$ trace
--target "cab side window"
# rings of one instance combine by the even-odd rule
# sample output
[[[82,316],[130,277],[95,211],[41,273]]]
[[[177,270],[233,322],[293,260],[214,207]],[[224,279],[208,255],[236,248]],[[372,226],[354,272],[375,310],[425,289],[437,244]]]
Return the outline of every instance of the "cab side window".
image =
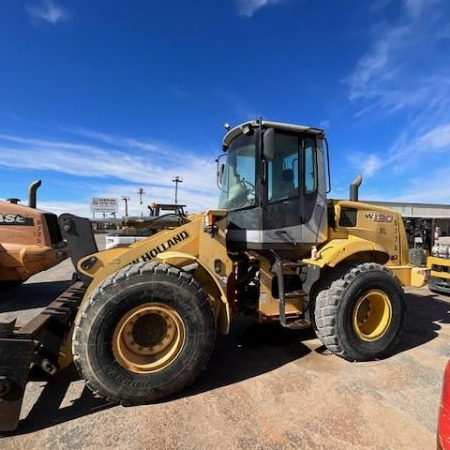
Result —
[[[277,133],[275,136],[275,158],[268,163],[268,194],[269,202],[273,203],[282,200],[299,196],[299,181],[298,177],[299,169],[299,137],[295,135]]]
[[[305,193],[311,193],[315,191],[317,187],[317,181],[316,146],[316,140],[311,138],[305,138],[304,161],[304,181]]]

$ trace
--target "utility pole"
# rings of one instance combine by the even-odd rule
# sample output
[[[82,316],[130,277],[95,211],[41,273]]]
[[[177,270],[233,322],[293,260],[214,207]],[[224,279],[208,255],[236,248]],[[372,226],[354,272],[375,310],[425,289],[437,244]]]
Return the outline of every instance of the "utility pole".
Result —
[[[129,218],[128,217],[128,202],[130,199],[130,197],[128,196],[123,196],[120,198],[124,201],[125,205],[125,219]]]
[[[137,192],[139,196],[140,200],[141,210],[141,218],[143,217],[142,206],[143,203],[142,198],[145,193],[144,189],[141,187],[139,187]]]
[[[177,204],[177,200],[178,184],[179,183],[183,182],[182,178],[179,176],[174,176],[171,181],[175,183],[175,204]]]

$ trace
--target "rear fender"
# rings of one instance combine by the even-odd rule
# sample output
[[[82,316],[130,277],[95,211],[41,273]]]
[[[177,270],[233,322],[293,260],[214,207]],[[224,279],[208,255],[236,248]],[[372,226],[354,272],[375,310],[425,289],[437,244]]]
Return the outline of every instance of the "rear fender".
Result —
[[[224,334],[229,334],[231,315],[226,293],[216,276],[212,273],[210,269],[202,263],[199,259],[192,255],[186,253],[174,251],[169,251],[158,254],[157,259],[163,263],[191,272],[194,278],[208,295],[215,311],[216,318],[218,329]]]
[[[334,239],[329,242],[318,251],[314,258],[305,259],[304,262],[323,268],[325,266],[334,267],[345,260],[364,260],[367,255],[367,261],[374,261],[381,264],[384,264],[389,261],[389,255],[385,248],[376,244],[376,243],[352,236],[347,239]]]

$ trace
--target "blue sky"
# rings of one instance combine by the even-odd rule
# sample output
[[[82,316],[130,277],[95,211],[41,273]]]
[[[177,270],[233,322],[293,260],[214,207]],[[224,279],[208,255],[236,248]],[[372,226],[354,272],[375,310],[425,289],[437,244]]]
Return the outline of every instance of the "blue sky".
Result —
[[[214,160],[220,152],[224,121],[234,124],[257,118],[324,127],[330,144],[333,198],[348,197],[348,185],[359,172],[365,177],[360,193],[362,200],[450,203],[450,0],[218,0],[126,1],[106,0],[2,0],[0,22],[0,198],[18,197],[25,201],[28,184],[38,178],[44,180],[38,196],[39,207],[59,213],[68,211],[88,216],[92,196],[130,196],[130,212],[140,214],[138,187],[145,188],[144,205],[153,201],[170,202],[174,199],[173,175],[182,176],[177,198],[193,212],[218,205]]]

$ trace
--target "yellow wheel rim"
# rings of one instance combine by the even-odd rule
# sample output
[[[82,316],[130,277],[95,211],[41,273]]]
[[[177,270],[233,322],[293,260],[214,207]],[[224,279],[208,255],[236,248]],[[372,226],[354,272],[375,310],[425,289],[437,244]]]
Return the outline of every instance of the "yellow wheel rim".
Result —
[[[127,312],[119,322],[114,331],[113,338],[113,354],[119,364],[127,370],[137,373],[152,373],[163,369],[171,364],[179,354],[185,344],[186,336],[186,330],[180,315],[172,308],[162,303],[148,303],[139,306]]]
[[[370,290],[358,299],[353,311],[352,317],[353,329],[359,338],[366,341],[374,341],[381,338],[385,334],[389,327],[392,319],[392,307],[388,296],[383,291],[377,290]]]

